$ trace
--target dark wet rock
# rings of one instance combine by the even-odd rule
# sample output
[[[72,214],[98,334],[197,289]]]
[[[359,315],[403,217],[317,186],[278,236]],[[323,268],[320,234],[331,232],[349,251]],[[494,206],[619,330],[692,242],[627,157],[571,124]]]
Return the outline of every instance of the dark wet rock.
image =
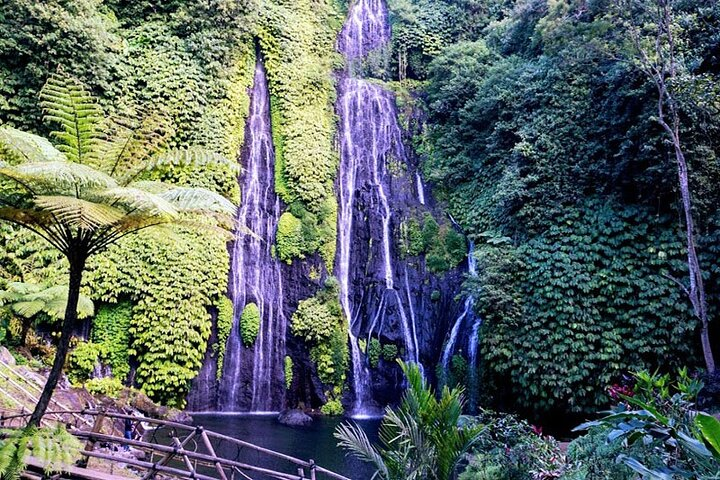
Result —
[[[297,409],[287,410],[281,413],[278,417],[278,421],[282,424],[290,426],[305,426],[311,424],[313,421],[312,417],[311,417],[301,410]]]

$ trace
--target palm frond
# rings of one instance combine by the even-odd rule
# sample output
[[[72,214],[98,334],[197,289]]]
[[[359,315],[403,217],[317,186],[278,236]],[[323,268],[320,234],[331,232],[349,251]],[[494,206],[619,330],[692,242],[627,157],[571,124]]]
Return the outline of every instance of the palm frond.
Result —
[[[97,160],[101,137],[102,110],[93,97],[81,83],[75,79],[63,74],[55,74],[50,77],[40,92],[41,104],[45,113],[45,120],[59,125],[60,129],[51,133],[59,142],[58,149],[66,155],[69,161],[84,164],[92,164]]]
[[[26,132],[8,126],[4,126],[0,128],[0,144],[12,158],[8,159],[10,163],[42,162],[49,161],[66,161],[65,155],[53,146],[46,138]]]
[[[347,450],[349,454],[359,459],[373,464],[381,479],[390,479],[387,467],[380,454],[371,443],[364,430],[358,426],[347,423],[338,425],[334,433],[334,437],[338,440],[338,446]]]
[[[218,213],[230,216],[234,216],[236,212],[236,206],[224,197],[212,191],[203,188],[181,187],[175,187],[167,191],[159,194],[163,198],[173,204],[178,210],[192,212],[211,212]]]
[[[121,220],[124,216],[124,212],[112,206],[67,196],[39,196],[34,198],[35,204],[42,209],[53,214],[57,221],[73,228],[79,228],[85,230],[92,230],[104,226],[111,225]]]
[[[59,193],[66,192],[71,195],[86,189],[109,189],[117,186],[116,181],[109,176],[90,167],[76,163],[57,161],[50,162],[36,162],[0,168],[0,175],[7,177],[29,188],[36,189],[43,193],[55,192]]]

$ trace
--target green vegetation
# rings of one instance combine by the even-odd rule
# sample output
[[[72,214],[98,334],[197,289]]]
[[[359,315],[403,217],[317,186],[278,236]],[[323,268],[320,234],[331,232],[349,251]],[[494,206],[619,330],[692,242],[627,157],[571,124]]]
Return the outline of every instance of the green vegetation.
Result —
[[[441,226],[430,213],[424,213],[421,224],[416,218],[412,217],[401,225],[400,234],[400,251],[403,256],[412,256],[425,255],[428,269],[434,273],[442,273],[455,267],[465,259],[467,254],[467,246],[464,236],[456,231],[450,226],[445,224]]]
[[[232,301],[224,295],[218,302],[217,308],[218,308],[216,324],[217,332],[217,345],[214,349],[217,356],[217,370],[216,374],[218,381],[222,376],[225,353],[227,345],[227,341],[230,335],[232,328],[234,312],[234,307]]]
[[[351,424],[340,424],[334,432],[340,446],[357,458],[371,463],[376,470],[376,479],[399,480],[409,478],[423,478],[441,480],[450,480],[455,477],[457,468],[470,448],[477,443],[483,430],[483,425],[460,425],[460,417],[464,403],[462,389],[444,389],[438,399],[423,377],[417,365],[399,362],[407,378],[409,386],[403,397],[402,403],[397,409],[387,408],[379,432],[380,446],[373,445],[362,428]]]
[[[93,321],[93,327],[91,333],[92,342],[102,346],[106,353],[109,366],[115,379],[121,382],[125,380],[130,372],[129,355],[130,340],[129,331],[132,318],[132,304],[126,301],[115,305],[111,304],[100,307]]]
[[[382,347],[380,341],[376,338],[372,338],[369,343],[367,347],[366,353],[369,363],[372,368],[378,368],[379,362],[382,352]]]
[[[68,362],[67,375],[73,383],[81,385],[85,381],[89,379],[97,366],[107,359],[108,352],[104,345],[91,342],[79,342],[72,351],[68,357]]]
[[[146,182],[137,179],[158,165],[221,161],[221,157],[194,152],[191,156],[170,151],[159,155],[165,149],[167,132],[164,118],[153,115],[143,118],[109,119],[83,85],[71,77],[59,75],[51,77],[43,88],[40,97],[48,122],[60,128],[52,134],[58,140],[57,148],[45,138],[9,127],[0,129],[3,158],[0,170],[2,180],[1,201],[7,207],[0,210],[0,218],[38,234],[67,258],[70,275],[65,314],[53,367],[30,424],[38,426],[62,371],[69,348],[77,313],[82,281],[89,259],[124,237],[145,229],[178,222],[183,212],[200,212],[214,214],[219,219],[234,212],[235,207],[223,197],[206,189],[173,186],[159,182]]]
[[[285,384],[287,391],[291,388],[293,380],[293,359],[289,356],[285,356],[284,361],[284,372]]]
[[[27,455],[32,448],[32,455],[44,465],[46,474],[61,472],[65,467],[73,464],[78,456],[82,446],[79,440],[66,430],[65,425],[59,424],[54,428],[39,428],[32,426],[22,429],[17,429],[12,431],[0,441],[0,474],[4,479],[13,480],[19,479],[24,468]]]
[[[261,320],[259,308],[255,303],[249,303],[244,308],[240,320],[240,333],[243,343],[247,347],[251,347],[254,343],[260,330],[260,326]]]
[[[346,372],[349,365],[349,357],[347,337],[347,327],[338,298],[339,294],[339,285],[335,277],[330,277],[326,280],[324,288],[313,297],[301,301],[291,320],[291,331],[293,335],[303,338],[310,347],[310,357],[317,367],[319,379],[341,393],[346,377]]]

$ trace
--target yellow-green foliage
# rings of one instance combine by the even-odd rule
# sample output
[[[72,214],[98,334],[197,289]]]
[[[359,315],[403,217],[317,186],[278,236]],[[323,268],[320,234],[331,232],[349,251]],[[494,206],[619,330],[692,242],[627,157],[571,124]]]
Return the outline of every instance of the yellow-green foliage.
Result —
[[[91,334],[91,338],[94,343],[102,345],[107,352],[108,362],[114,375],[120,382],[126,378],[130,370],[128,349],[130,344],[129,331],[132,314],[132,305],[127,301],[114,305],[104,305],[99,308],[96,316],[93,321],[93,326]]]
[[[120,379],[113,377],[106,377],[102,378],[93,378],[84,383],[85,390],[94,395],[104,395],[113,398],[118,398],[119,394],[124,388],[124,386]]]
[[[222,377],[224,359],[227,343],[232,327],[234,308],[232,301],[225,296],[220,298],[217,304],[218,311],[216,324],[217,328],[217,344],[216,348],[217,356],[217,371],[216,375],[218,380]]]
[[[174,406],[183,404],[190,380],[195,377],[201,365],[211,329],[211,317],[207,309],[212,305],[216,305],[226,292],[229,265],[225,238],[212,231],[202,232],[176,227],[175,228],[149,229],[122,241],[91,261],[87,278],[92,290],[102,301],[115,302],[120,297],[131,299],[134,305],[130,329],[131,341],[130,354],[135,356],[139,363],[136,378],[141,389],[153,399]]]
[[[313,297],[301,301],[291,320],[291,330],[294,335],[301,337],[310,345],[310,357],[317,366],[319,379],[323,382],[341,389],[346,377],[345,373],[349,365],[347,341],[347,327],[338,298],[338,282],[331,276],[326,282],[325,288]]]
[[[343,415],[344,411],[344,407],[339,399],[329,399],[325,404],[321,406],[321,412],[326,415],[331,416],[338,416]]]
[[[72,383],[81,383],[89,378],[97,364],[106,359],[108,355],[108,351],[104,345],[91,342],[79,342],[69,356],[67,373]]]
[[[317,213],[327,208],[328,201],[334,199],[333,182],[337,171],[338,159],[333,143],[336,122],[333,107],[336,94],[331,72],[340,65],[341,60],[334,47],[336,37],[342,21],[342,14],[337,3],[331,0],[301,0],[294,2],[278,0],[265,0],[260,11],[260,25],[257,32],[267,69],[272,99],[271,103],[273,136],[276,152],[276,190],[286,203],[302,202],[310,212]],[[320,250],[330,271],[334,257],[336,212],[334,207],[329,216],[305,217],[302,222],[316,231],[321,240],[284,253],[292,256]]]
[[[284,363],[284,373],[285,379],[286,389],[290,389],[292,385],[293,377],[293,359],[289,356],[285,356]]]
[[[54,428],[44,428],[40,429],[33,427],[11,431],[0,443],[0,478],[11,480],[19,478],[24,468],[26,455],[30,453],[45,466],[45,473],[49,474],[60,471],[73,464],[79,453],[81,446],[79,440],[68,432],[63,425],[59,424]]]
[[[249,303],[244,307],[240,320],[240,332],[243,343],[246,347],[251,347],[254,343],[260,330],[261,316],[257,304],[253,303]]]
[[[284,212],[281,216],[278,222],[277,234],[276,238],[277,246],[276,252],[279,259],[291,264],[293,258],[304,258],[305,249],[304,248],[305,243],[303,237],[302,222],[290,212]]]

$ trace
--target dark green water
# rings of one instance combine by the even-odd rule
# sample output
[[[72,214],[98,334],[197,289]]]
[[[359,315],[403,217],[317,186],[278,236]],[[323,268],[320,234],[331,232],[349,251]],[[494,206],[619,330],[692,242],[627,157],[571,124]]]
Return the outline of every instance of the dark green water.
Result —
[[[194,414],[193,418],[196,424],[210,430],[304,460],[314,459],[317,465],[356,480],[369,480],[374,472],[366,464],[345,456],[345,452],[338,449],[333,433],[338,424],[347,420],[335,418],[316,418],[312,425],[305,427],[291,427],[280,424],[274,416],[223,415],[211,414]],[[238,450],[236,446],[220,443],[216,447],[218,455],[245,463],[271,468],[290,473],[292,470],[286,462],[274,459],[250,450]],[[376,440],[379,420],[363,420],[356,422],[363,427],[373,441]],[[325,478],[319,475],[318,480]]]

